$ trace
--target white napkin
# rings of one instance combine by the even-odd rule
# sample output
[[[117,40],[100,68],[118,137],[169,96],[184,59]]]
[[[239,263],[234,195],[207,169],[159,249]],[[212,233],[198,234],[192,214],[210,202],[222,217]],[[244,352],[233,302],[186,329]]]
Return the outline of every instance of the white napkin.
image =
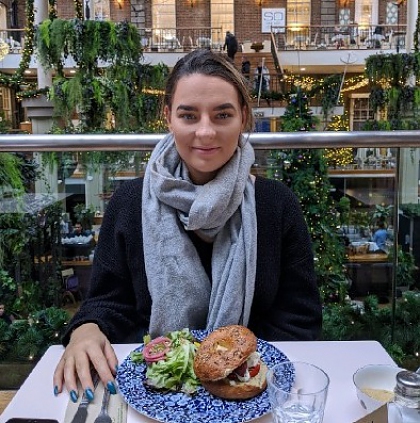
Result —
[[[112,419],[113,423],[127,423],[127,404],[119,393],[115,395],[111,395],[110,398],[108,408],[108,413]],[[101,408],[104,389],[103,385],[100,382],[95,390],[94,400],[88,405],[87,412],[87,418],[85,423],[94,423],[94,421],[100,412]],[[81,394],[78,402],[74,403],[70,400],[67,407],[65,417],[64,423],[71,423],[81,400],[82,395]]]

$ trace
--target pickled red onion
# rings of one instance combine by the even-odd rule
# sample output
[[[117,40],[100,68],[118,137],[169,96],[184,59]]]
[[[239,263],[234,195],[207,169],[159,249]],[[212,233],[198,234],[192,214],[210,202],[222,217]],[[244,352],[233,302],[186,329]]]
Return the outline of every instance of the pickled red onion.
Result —
[[[167,353],[170,349],[171,344],[171,340],[166,337],[162,336],[152,340],[144,346],[143,352],[143,356],[146,363],[150,363],[158,361],[164,359]]]

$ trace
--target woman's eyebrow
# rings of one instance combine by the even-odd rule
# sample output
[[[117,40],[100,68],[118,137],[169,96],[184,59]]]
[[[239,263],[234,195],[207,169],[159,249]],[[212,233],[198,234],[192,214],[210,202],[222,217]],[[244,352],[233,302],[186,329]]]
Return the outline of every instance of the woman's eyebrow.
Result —
[[[197,108],[192,106],[180,104],[177,108],[176,110],[179,111],[179,110],[188,111],[193,111],[197,110]]]
[[[194,111],[198,110],[196,106],[195,108],[194,106],[179,104],[176,110],[179,111],[179,110],[186,111]],[[233,104],[228,102],[229,103],[224,103],[219,105],[214,108],[214,110],[221,110],[230,109],[234,109],[234,105]]]
[[[220,105],[214,108],[216,109],[213,110],[220,110],[229,109],[233,109],[235,108],[233,104],[231,103],[224,103]]]

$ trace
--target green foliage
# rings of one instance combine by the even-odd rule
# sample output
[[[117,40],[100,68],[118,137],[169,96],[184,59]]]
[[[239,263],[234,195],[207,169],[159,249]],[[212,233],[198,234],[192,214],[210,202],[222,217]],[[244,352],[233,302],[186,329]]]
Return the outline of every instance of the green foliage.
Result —
[[[398,246],[397,253],[396,283],[397,286],[410,288],[414,283],[415,279],[414,276],[416,269],[415,259],[413,255],[410,251],[403,251],[402,246]],[[389,259],[392,263],[394,260],[394,252],[392,248],[389,255]]]
[[[416,203],[406,203],[400,205],[400,208],[404,215],[408,216],[409,217],[419,217],[420,215],[420,204]]]
[[[337,212],[341,213],[340,214],[339,217],[341,226],[345,225],[349,225],[349,221],[351,206],[351,202],[349,198],[345,196],[341,197],[337,205],[336,206]]]
[[[85,206],[85,204],[80,203],[76,205],[75,205],[73,209],[77,222],[81,222],[83,229],[88,230],[92,229],[92,228],[94,221],[95,211]]]
[[[62,335],[69,320],[69,316],[65,310],[54,307],[36,311],[30,314],[27,319],[19,319],[8,325],[4,322],[0,320],[0,360],[21,360],[30,361],[39,359],[50,346],[55,344],[59,344]]]
[[[420,328],[417,323],[420,319],[420,294],[416,292],[407,292],[402,300],[397,302],[395,312],[395,322],[392,321],[391,307],[379,308],[377,298],[373,296],[366,297],[362,307],[352,304],[328,304],[324,306],[323,317],[323,340],[338,340],[343,341],[366,340],[374,340],[379,341],[398,364],[403,365],[406,360],[413,359],[417,363],[415,369],[420,365],[418,354],[420,346]],[[394,333],[394,340],[390,339]]]
[[[24,192],[24,187],[22,177],[20,171],[21,159],[16,155],[12,153],[0,153],[0,193],[4,194],[8,192],[12,194],[18,194]]]
[[[271,160],[282,170],[274,177],[280,179],[290,187],[299,199],[310,232],[315,258],[315,267],[319,285],[324,302],[342,302],[346,295],[346,281],[343,270],[344,248],[336,232],[338,221],[335,205],[330,195],[331,185],[329,180],[327,163],[323,149],[293,149],[295,150],[271,151]],[[290,96],[290,101],[282,118],[281,131],[309,131],[315,129],[317,121],[310,110],[308,96],[299,89]]]
[[[420,54],[417,52],[413,53],[382,54],[369,56],[366,60],[365,74],[369,79],[371,87],[370,103],[374,111],[380,110],[386,112],[386,119],[375,127],[375,124],[369,122],[365,125],[364,130],[385,130],[408,129],[419,129],[419,123],[418,115],[420,111],[420,95],[419,88],[414,86],[410,81],[419,79],[420,75]]]
[[[385,206],[378,204],[376,204],[372,212],[371,213],[371,224],[374,225],[378,225],[382,221],[385,225],[390,222],[387,221],[392,217],[392,215],[394,205],[389,205]]]
[[[419,53],[397,53],[395,54],[377,54],[369,56],[366,61],[365,73],[371,82],[376,83],[384,79],[390,82],[392,85],[397,86],[405,82],[410,75],[418,77],[420,76],[419,58]]]
[[[118,131],[134,130],[141,133],[144,128],[150,131],[150,122],[158,120],[160,113],[160,102],[164,81],[168,73],[168,68],[163,65],[155,66],[141,65],[141,45],[139,33],[135,26],[127,22],[116,23],[111,21],[81,20],[77,18],[70,20],[55,19],[43,21],[38,27],[37,36],[38,55],[40,62],[45,69],[56,69],[56,74],[50,92],[50,99],[54,102],[55,116],[63,119],[65,127],[72,129],[72,119],[77,111],[81,125],[79,130],[84,133],[111,128]],[[70,79],[65,77],[62,71],[64,60],[71,56],[77,65],[74,76]],[[107,62],[107,67],[102,66],[100,62]]]

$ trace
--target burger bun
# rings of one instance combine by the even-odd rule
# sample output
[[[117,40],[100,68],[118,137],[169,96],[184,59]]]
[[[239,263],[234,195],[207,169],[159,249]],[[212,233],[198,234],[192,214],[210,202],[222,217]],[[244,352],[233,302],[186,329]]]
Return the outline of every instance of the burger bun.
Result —
[[[249,399],[258,395],[267,388],[266,376],[268,369],[265,363],[261,362],[260,365],[260,370],[257,376],[253,377],[247,382],[232,381],[227,378],[212,382],[213,381],[201,381],[201,383],[206,390],[215,396],[231,400],[244,400]]]

